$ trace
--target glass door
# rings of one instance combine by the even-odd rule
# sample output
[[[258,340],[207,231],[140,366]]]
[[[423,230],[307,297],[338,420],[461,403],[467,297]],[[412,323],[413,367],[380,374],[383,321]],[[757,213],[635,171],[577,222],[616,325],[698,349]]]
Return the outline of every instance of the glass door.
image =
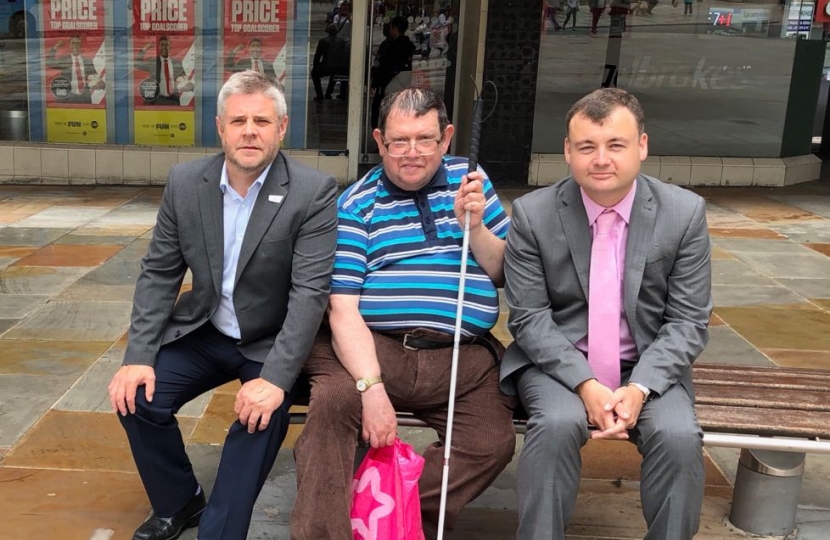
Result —
[[[383,97],[403,88],[413,86],[432,89],[445,101],[451,121],[456,79],[460,0],[375,0],[366,5],[365,40],[363,52],[364,67],[359,136],[359,152],[358,175],[362,175],[373,165],[381,161],[372,133],[377,124],[380,105]]]

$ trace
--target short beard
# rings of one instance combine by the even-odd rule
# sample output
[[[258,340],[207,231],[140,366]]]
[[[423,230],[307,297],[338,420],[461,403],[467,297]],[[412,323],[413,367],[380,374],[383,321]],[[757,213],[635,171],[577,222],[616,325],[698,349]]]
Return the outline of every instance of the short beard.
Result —
[[[273,162],[279,150],[278,148],[271,152],[267,153],[260,162],[253,165],[244,165],[235,159],[231,154],[225,151],[226,159],[238,169],[247,173],[261,173],[269,164]]]

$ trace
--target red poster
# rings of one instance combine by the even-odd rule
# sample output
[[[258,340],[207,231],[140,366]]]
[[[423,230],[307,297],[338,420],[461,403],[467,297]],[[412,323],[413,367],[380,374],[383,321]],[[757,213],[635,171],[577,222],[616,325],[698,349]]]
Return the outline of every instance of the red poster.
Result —
[[[45,20],[43,45],[44,51],[46,102],[48,108],[104,109],[106,92],[106,54],[104,42],[105,19],[104,0],[90,0],[69,2],[60,0],[46,0],[43,7]]]
[[[284,80],[287,53],[286,46],[286,32],[285,21],[288,16],[287,9],[288,3],[283,0],[224,0],[224,46],[223,55],[225,68],[223,80],[227,80],[234,72],[250,69],[255,69],[280,81]]]
[[[827,0],[817,0],[817,3],[815,13],[815,21],[822,23],[830,23],[830,2]]]
[[[133,23],[134,97],[135,110],[157,109],[193,111],[197,66],[196,61],[194,0],[133,0]]]

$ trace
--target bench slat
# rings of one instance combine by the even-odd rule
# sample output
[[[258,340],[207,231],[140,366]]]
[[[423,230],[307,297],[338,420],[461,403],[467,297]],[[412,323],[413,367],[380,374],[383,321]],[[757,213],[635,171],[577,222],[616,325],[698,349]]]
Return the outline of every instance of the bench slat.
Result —
[[[811,438],[830,439],[830,412],[807,411],[788,409],[764,409],[697,404],[695,408],[699,423],[704,431],[721,432],[767,436],[804,437]]]
[[[791,368],[776,366],[758,366],[731,364],[698,363],[693,364],[694,371],[729,372],[742,373],[779,373],[781,372],[795,374],[801,376],[814,376],[820,378],[830,378],[830,371],[822,369],[800,368]]]
[[[751,377],[746,377],[736,381],[721,381],[709,379],[694,379],[695,385],[704,384],[727,387],[736,387],[740,386],[751,387],[758,389],[779,389],[799,391],[811,391],[822,392],[826,394],[830,394],[830,383],[823,383],[819,381],[798,380],[782,378],[780,379],[769,377],[755,379]]]
[[[808,411],[830,411],[830,394],[825,392],[808,390],[795,390],[776,387],[762,390],[754,386],[734,385],[728,386],[705,383],[707,384],[695,384],[696,403],[700,404],[758,408],[785,409]]]
[[[818,370],[798,369],[792,369],[772,367],[716,366],[709,364],[694,365],[693,372],[693,377],[695,384],[709,384],[727,386],[752,386],[762,388],[783,388],[797,390],[805,390],[830,392],[830,372]]]

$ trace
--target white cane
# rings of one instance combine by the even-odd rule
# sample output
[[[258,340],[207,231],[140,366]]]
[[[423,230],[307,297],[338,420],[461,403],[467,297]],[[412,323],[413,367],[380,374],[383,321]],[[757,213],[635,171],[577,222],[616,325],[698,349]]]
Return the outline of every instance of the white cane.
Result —
[[[454,413],[455,397],[462,317],[463,313],[464,292],[469,242],[469,229],[470,213],[468,209],[465,213],[465,220],[462,247],[462,254],[459,283],[458,300],[456,315],[452,356],[447,423],[446,431],[439,514],[438,533],[437,540],[443,539],[448,482]]]
[[[456,385],[464,300],[466,274],[468,258],[469,244],[470,210],[466,210],[465,214],[457,305],[452,356],[447,423],[445,441],[437,540],[443,539],[451,448],[454,416]],[[478,93],[474,102],[473,120],[471,127],[471,145],[468,169],[468,173],[477,170],[477,156],[479,147],[481,118],[483,103]]]

